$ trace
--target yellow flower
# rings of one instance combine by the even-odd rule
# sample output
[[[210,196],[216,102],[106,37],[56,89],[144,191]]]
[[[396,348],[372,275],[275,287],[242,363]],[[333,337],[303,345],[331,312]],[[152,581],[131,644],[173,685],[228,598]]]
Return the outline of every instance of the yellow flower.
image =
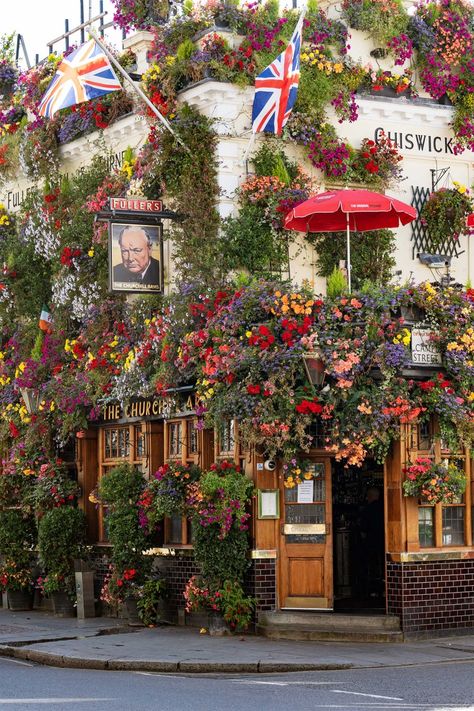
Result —
[[[88,251],[88,256],[92,258],[94,255],[94,249],[92,248],[91,247]]]
[[[454,188],[461,194],[462,194],[466,193],[467,189],[466,186],[457,181],[453,181]]]

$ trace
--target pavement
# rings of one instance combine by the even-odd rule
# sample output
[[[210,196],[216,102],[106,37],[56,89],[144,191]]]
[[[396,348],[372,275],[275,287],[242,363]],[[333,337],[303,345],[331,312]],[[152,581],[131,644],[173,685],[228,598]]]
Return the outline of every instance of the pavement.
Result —
[[[457,661],[474,661],[474,635],[449,637],[399,643],[302,641],[272,640],[252,635],[223,637],[210,636],[195,628],[164,625],[152,628],[129,627],[126,620],[105,617],[80,620],[73,618],[58,618],[50,613],[35,610],[30,612],[14,612],[2,608],[0,612],[0,655],[53,666],[91,669],[194,673],[258,673],[386,667],[433,664]]]

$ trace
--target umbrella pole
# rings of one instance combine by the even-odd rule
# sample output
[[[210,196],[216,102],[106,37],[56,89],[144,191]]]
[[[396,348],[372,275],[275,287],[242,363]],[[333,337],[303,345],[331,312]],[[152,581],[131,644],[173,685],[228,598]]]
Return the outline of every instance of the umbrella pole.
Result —
[[[347,272],[348,290],[351,294],[351,265],[350,242],[350,218],[349,213],[346,213],[347,234],[346,235],[346,248],[347,268]]]

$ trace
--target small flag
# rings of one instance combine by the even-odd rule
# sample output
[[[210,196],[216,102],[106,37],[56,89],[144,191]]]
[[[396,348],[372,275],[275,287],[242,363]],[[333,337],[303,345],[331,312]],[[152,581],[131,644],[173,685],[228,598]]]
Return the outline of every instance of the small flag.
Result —
[[[48,307],[43,305],[42,310],[40,316],[38,325],[41,330],[47,333],[51,333],[52,329],[53,319]]]
[[[252,112],[252,129],[254,133],[267,132],[280,135],[288,119],[296,100],[300,71],[300,59],[304,10],[301,14],[288,46],[279,56],[256,77],[255,84],[255,94]]]
[[[81,46],[61,61],[53,78],[39,106],[39,114],[46,117],[51,118],[58,110],[84,102],[122,88],[109,60],[97,43],[92,39]]]

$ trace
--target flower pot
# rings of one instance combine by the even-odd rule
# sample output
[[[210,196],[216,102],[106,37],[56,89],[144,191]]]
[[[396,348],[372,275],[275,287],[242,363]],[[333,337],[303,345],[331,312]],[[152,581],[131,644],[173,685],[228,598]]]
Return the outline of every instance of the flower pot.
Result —
[[[231,633],[228,623],[225,620],[221,612],[217,611],[212,611],[208,613],[208,628],[210,636],[223,636],[230,635]]]
[[[452,102],[446,93],[445,92],[437,101],[437,103],[441,105],[451,106],[453,105]]]
[[[77,614],[73,603],[69,595],[63,591],[59,591],[51,594],[53,605],[53,609],[55,616],[60,617],[73,617]]]
[[[10,610],[15,611],[25,611],[33,609],[33,600],[34,592],[29,588],[21,590],[7,590],[8,598],[8,606]]]
[[[139,616],[137,602],[136,598],[132,597],[126,597],[123,604],[125,610],[128,621],[128,626],[144,626],[143,622],[141,621]]]

